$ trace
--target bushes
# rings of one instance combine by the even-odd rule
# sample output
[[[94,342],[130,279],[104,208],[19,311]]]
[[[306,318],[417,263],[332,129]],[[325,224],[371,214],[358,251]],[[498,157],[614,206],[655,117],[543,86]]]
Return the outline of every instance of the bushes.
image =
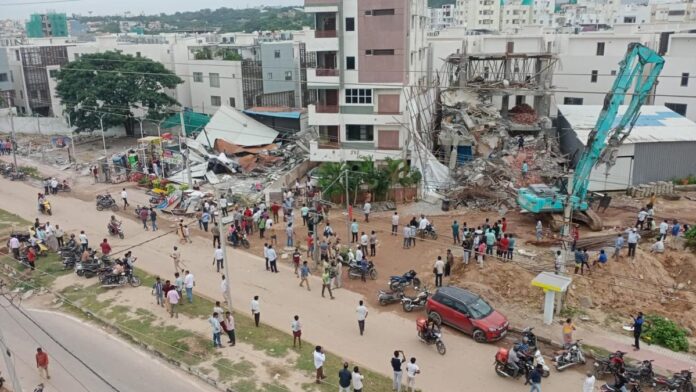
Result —
[[[692,227],[683,235],[686,240],[686,246],[690,248],[692,251],[696,252],[696,225]]]
[[[646,317],[642,337],[642,339],[651,344],[656,344],[667,348],[674,351],[688,351],[689,345],[685,330],[679,327],[675,322],[660,316],[651,315]]]

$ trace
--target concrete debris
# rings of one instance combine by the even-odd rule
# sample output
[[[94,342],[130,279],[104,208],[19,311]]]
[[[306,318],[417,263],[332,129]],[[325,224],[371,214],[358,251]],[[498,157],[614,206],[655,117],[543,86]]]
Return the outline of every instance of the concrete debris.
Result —
[[[654,195],[660,196],[665,195],[670,195],[675,194],[674,187],[674,183],[670,181],[658,181],[656,182],[651,182],[647,184],[641,184],[637,186],[632,186],[627,189],[627,195],[637,198],[643,198],[648,197]]]

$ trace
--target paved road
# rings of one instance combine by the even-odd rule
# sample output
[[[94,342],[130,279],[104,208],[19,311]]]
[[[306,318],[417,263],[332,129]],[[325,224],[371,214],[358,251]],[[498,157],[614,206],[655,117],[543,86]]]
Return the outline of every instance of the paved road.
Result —
[[[416,336],[415,323],[393,312],[370,309],[365,336],[359,337],[355,311],[360,295],[346,290],[336,290],[336,301],[321,297],[319,279],[313,277],[311,293],[301,288],[285,260],[280,261],[280,273],[272,274],[265,271],[263,258],[236,250],[227,250],[231,268],[232,301],[236,311],[249,312],[249,302],[254,295],[260,295],[262,322],[288,332],[293,314],[299,314],[303,321],[303,337],[315,344],[319,344],[351,361],[390,376],[389,360],[394,349],[403,349],[408,356],[415,356],[422,370],[417,382],[419,388],[430,391],[484,390],[488,392],[528,391],[521,380],[513,381],[497,377],[492,366],[496,346],[475,343],[471,338],[450,329],[445,329],[443,338],[447,346],[447,355],[439,356],[434,347],[421,344]],[[52,198],[54,214],[49,220],[54,224],[60,224],[67,232],[85,230],[93,245],[105,237],[105,227],[111,212],[96,212],[93,202],[85,202],[64,195]],[[211,265],[213,250],[210,238],[194,237],[193,244],[183,245],[182,257],[187,266],[196,276],[197,282],[196,290],[214,298],[221,298],[219,287],[220,277]],[[151,273],[166,277],[174,276],[173,264],[167,255],[178,241],[173,233],[132,249],[139,267]],[[34,201],[37,190],[29,185],[0,179],[0,205],[32,222],[37,215]],[[141,243],[162,233],[143,230],[142,226],[134,220],[124,220],[125,240],[109,239],[115,252]],[[579,390],[584,377],[577,372],[569,371],[562,373],[554,373],[544,381],[544,390]],[[134,205],[147,199],[131,191],[128,195]],[[160,218],[160,227],[169,226]]]
[[[24,310],[63,345],[91,367],[118,390],[122,392],[156,390],[178,392],[203,391],[210,392],[214,390],[179,371],[157,360],[126,342],[111,336],[101,330],[71,317],[59,313],[34,310]],[[46,392],[114,392],[112,388],[92,373],[51,339],[34,324],[17,310],[9,306],[8,301],[3,298],[0,302],[0,325],[7,343],[14,352],[16,369],[24,391],[31,391],[41,380],[36,369],[34,357],[36,348],[40,346],[49,353],[49,364],[50,380],[43,380]],[[4,361],[0,366],[6,379],[7,377]]]

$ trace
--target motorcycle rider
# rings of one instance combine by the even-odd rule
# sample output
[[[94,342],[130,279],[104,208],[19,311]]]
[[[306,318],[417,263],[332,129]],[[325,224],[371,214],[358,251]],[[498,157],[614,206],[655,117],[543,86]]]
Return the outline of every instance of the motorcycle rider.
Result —
[[[519,360],[519,356],[518,354],[516,345],[512,345],[514,346],[509,350],[508,356],[507,365],[513,372],[512,377],[517,377],[520,370],[520,368],[518,364]]]
[[[625,373],[625,368],[621,366],[615,376],[616,381],[613,387],[615,391],[616,390],[623,392],[628,392],[628,391],[626,386],[628,382],[628,379]]]
[[[121,224],[121,222],[116,219],[114,215],[112,215],[110,220],[108,224],[108,226],[110,234],[116,234],[118,233],[118,229]]]
[[[358,265],[360,269],[361,273],[361,280],[366,283],[366,276],[369,265],[366,259],[363,257],[362,259],[358,261]]]

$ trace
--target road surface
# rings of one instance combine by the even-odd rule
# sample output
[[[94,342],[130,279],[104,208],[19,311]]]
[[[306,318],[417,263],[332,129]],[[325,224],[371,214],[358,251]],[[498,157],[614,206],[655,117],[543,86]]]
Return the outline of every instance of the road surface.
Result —
[[[27,314],[50,333],[54,338],[88,365],[119,391],[124,392],[135,392],[153,390],[152,386],[157,385],[156,390],[175,392],[189,392],[193,390],[211,392],[215,390],[139,350],[130,344],[112,336],[99,329],[64,314],[46,311],[24,309]],[[3,298],[0,302],[0,327],[8,345],[14,354],[16,370],[24,392],[31,392],[38,383],[43,382],[45,392],[115,392],[105,381],[101,380],[50,338],[44,332],[21,313],[9,305],[8,301]],[[49,355],[49,366],[50,380],[42,380],[37,371],[34,357],[37,347],[42,347]],[[8,388],[12,387],[3,360],[0,364]]]
[[[447,355],[440,356],[433,346],[426,346],[418,340],[414,322],[384,308],[371,309],[367,319],[365,336],[359,336],[355,310],[361,295],[345,290],[335,290],[336,300],[320,297],[321,285],[317,277],[312,277],[312,292],[302,289],[289,267],[289,260],[279,260],[280,274],[266,273],[263,258],[242,251],[228,249],[231,272],[232,302],[237,312],[250,312],[250,301],[255,294],[260,296],[261,322],[289,332],[293,315],[300,315],[303,321],[303,338],[312,343],[321,345],[350,362],[364,366],[391,377],[389,361],[394,350],[401,349],[410,357],[416,357],[422,372],[418,377],[417,386],[425,391],[443,391],[478,390],[490,392],[528,391],[522,380],[507,380],[496,375],[492,365],[497,348],[492,345],[475,343],[471,338],[449,328],[445,329],[443,339],[447,347]],[[144,231],[141,224],[132,219],[125,219],[123,225],[126,239],[108,238],[115,253],[134,245],[133,254],[138,257],[137,266],[150,273],[173,279],[173,265],[168,255],[178,242],[174,233],[158,238],[163,232]],[[85,231],[93,247],[106,236],[106,225],[112,211],[96,211],[93,201],[87,202],[64,195],[51,197],[53,217],[39,216],[40,221],[50,220],[52,224],[58,224],[67,232]],[[196,276],[197,284],[194,292],[203,292],[209,297],[222,299],[219,287],[221,278],[212,265],[213,251],[211,237],[194,236],[193,243],[180,246],[184,263]],[[0,179],[0,205],[30,221],[37,217],[35,201],[37,189],[26,183]],[[580,390],[584,375],[573,371],[559,373],[553,372],[543,383],[544,390]],[[147,197],[132,189],[129,193],[132,205],[146,203]],[[169,223],[160,215],[159,225],[162,230],[170,230]],[[112,194],[116,195],[122,186],[113,186]],[[334,376],[329,381],[336,383]]]

